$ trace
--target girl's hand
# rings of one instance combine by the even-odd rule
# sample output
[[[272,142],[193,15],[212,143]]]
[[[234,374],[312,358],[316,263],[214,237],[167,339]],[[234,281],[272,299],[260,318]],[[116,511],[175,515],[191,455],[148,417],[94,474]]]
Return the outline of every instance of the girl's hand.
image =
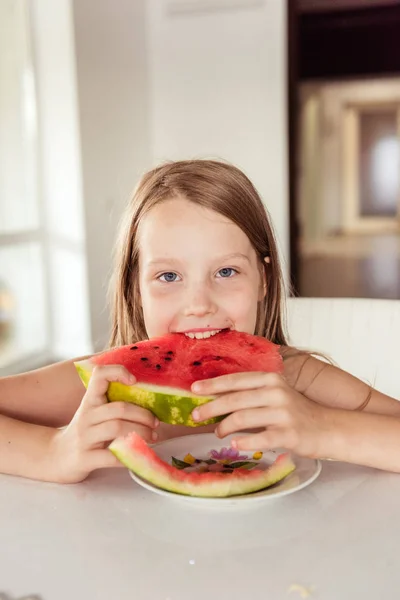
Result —
[[[227,375],[194,383],[192,387],[193,392],[208,395],[217,395],[216,399],[194,410],[193,418],[200,421],[219,416],[228,415],[217,427],[215,431],[216,435],[222,438],[232,433],[261,427],[263,432],[233,438],[232,446],[241,450],[263,450],[277,448],[284,448],[292,451],[301,456],[312,457],[322,456],[323,439],[329,428],[329,410],[309,400],[289,386],[281,376],[271,373],[253,372]]]
[[[73,483],[81,481],[87,477],[91,471],[100,468],[122,466],[107,448],[110,442],[117,437],[125,435],[133,430],[137,432],[148,442],[154,442],[158,436],[154,430],[159,423],[155,416],[149,411],[141,407],[125,402],[107,402],[106,394],[109,383],[117,381],[127,385],[133,385],[136,380],[123,366],[99,366],[94,369],[85,395],[80,406],[69,425],[64,430],[57,430],[53,438],[50,450],[52,454],[51,460],[52,480],[61,483]]]

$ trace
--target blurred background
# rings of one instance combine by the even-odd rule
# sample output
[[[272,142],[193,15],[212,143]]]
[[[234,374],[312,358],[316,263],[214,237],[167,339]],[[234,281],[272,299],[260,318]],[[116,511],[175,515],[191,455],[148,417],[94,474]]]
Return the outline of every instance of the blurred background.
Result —
[[[121,213],[141,174],[163,160],[193,158],[223,158],[241,167],[256,185],[273,218],[286,276],[297,296],[400,298],[400,0],[0,0],[0,375],[22,371],[60,359],[88,354],[107,345],[109,321],[106,293],[112,262],[112,250]]]

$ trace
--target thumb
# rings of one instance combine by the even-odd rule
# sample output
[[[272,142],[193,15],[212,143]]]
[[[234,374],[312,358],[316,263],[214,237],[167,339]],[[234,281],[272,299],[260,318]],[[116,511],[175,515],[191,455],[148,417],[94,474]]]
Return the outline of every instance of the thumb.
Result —
[[[106,366],[96,366],[93,370],[84,400],[84,404],[94,406],[98,406],[105,403],[107,400],[106,395],[110,382],[118,382],[128,386],[136,384],[136,378],[124,367],[120,365],[108,365]]]

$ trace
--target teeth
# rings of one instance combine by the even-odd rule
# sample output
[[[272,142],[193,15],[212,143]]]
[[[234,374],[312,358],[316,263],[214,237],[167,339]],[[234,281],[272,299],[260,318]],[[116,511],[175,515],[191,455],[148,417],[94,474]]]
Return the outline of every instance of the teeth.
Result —
[[[219,330],[215,330],[203,332],[191,332],[185,333],[186,336],[192,339],[206,339],[211,337],[215,335],[221,331],[220,328]]]

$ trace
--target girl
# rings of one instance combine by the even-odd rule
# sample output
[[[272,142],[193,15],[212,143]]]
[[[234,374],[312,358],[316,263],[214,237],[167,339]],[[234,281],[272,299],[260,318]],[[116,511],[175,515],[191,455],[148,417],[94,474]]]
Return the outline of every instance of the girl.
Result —
[[[114,282],[112,345],[122,345],[175,331],[200,337],[218,335],[219,330],[228,328],[264,336],[280,345],[284,360],[284,376],[262,373],[242,373],[196,382],[192,391],[202,394],[215,394],[217,399],[195,410],[193,418],[201,420],[219,415],[230,414],[217,426],[202,427],[202,431],[214,430],[219,438],[235,432],[233,445],[241,450],[283,447],[305,457],[326,457],[400,472],[400,403],[335,367],[288,346],[282,323],[283,286],[275,240],[266,211],[254,187],[242,172],[230,165],[213,161],[185,161],[167,164],[151,171],[141,181],[127,210],[118,245]],[[128,403],[107,403],[105,394],[110,380],[133,384],[136,379],[120,366],[96,368],[86,394],[71,360],[0,381],[0,472],[44,480],[69,483],[81,481],[94,469],[119,465],[107,448],[109,441],[134,429],[150,442],[193,432],[177,426],[160,425],[150,412]],[[244,430],[253,431],[249,437],[239,435]]]

